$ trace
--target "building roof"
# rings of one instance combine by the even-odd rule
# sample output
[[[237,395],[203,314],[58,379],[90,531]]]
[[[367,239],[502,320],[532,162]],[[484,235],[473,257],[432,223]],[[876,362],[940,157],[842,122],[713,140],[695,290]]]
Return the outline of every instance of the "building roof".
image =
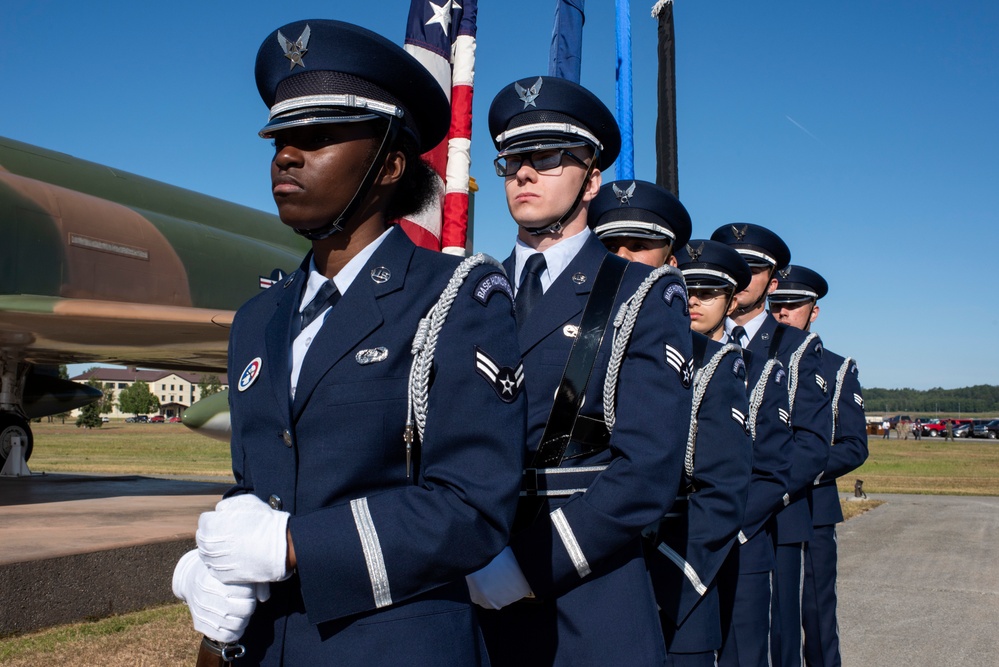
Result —
[[[184,371],[142,370],[133,368],[112,368],[96,367],[70,379],[79,382],[85,382],[93,378],[99,381],[114,382],[126,382],[143,381],[149,383],[158,381],[169,376],[175,376],[194,384],[200,383],[203,377],[212,375],[203,373]],[[227,385],[227,377],[223,375],[217,375],[219,382],[223,385]]]

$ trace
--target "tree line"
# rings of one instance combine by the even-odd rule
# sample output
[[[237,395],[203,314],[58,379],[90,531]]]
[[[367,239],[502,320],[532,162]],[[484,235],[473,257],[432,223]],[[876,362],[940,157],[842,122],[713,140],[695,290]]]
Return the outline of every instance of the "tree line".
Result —
[[[899,413],[914,412],[939,414],[949,416],[966,413],[992,413],[999,414],[999,386],[991,385],[976,385],[976,386],[954,389],[933,388],[928,390],[920,390],[909,388],[898,389],[868,388],[863,389],[865,409],[868,413]]]

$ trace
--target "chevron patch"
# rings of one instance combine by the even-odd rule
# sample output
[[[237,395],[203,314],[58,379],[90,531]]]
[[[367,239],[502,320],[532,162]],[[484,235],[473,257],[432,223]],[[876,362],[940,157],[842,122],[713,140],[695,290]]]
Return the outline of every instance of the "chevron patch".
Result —
[[[731,415],[734,421],[736,421],[743,429],[746,432],[747,436],[750,432],[749,426],[747,422],[747,416],[737,409],[733,407],[731,410]]]
[[[501,400],[507,403],[513,402],[522,390],[524,381],[524,371],[522,362],[515,368],[501,366],[482,349],[476,346],[475,351],[476,371],[490,384]]]
[[[778,410],[780,421],[790,428],[791,424],[789,412],[783,409],[784,408],[779,408]]]
[[[862,408],[864,407],[864,402],[862,396],[854,392],[853,397],[854,401]]]
[[[690,388],[693,377],[693,359],[685,359],[681,352],[674,347],[667,343],[665,346],[665,361],[677,374],[684,388]]]
[[[820,376],[821,375],[816,374],[815,377],[816,382],[824,394],[827,393],[828,385],[825,379]]]

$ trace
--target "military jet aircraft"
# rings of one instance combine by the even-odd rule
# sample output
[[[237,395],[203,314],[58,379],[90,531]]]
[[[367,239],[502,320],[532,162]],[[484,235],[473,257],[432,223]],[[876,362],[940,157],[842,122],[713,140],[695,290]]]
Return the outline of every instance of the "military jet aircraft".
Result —
[[[239,305],[295,268],[309,247],[273,215],[70,156],[0,137],[0,468],[6,460],[13,437],[20,435],[27,460],[33,447],[29,419],[62,412],[95,400],[97,393],[90,388],[51,376],[52,365],[97,362],[168,369],[224,372],[229,325]]]

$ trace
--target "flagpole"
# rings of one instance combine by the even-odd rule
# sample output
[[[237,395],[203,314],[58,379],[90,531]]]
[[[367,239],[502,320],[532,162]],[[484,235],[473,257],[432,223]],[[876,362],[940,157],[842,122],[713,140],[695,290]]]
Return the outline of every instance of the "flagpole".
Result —
[[[625,180],[634,179],[634,157],[632,93],[631,37],[630,24],[630,0],[616,0],[617,14],[617,68],[616,72],[617,92],[617,119],[621,134],[621,150],[617,159],[615,176],[617,180]]]
[[[652,7],[652,16],[658,20],[658,111],[656,130],[656,142],[657,170],[656,183],[672,192],[675,196],[679,196],[676,101],[675,62],[675,42],[673,12],[673,0],[660,0]]]

